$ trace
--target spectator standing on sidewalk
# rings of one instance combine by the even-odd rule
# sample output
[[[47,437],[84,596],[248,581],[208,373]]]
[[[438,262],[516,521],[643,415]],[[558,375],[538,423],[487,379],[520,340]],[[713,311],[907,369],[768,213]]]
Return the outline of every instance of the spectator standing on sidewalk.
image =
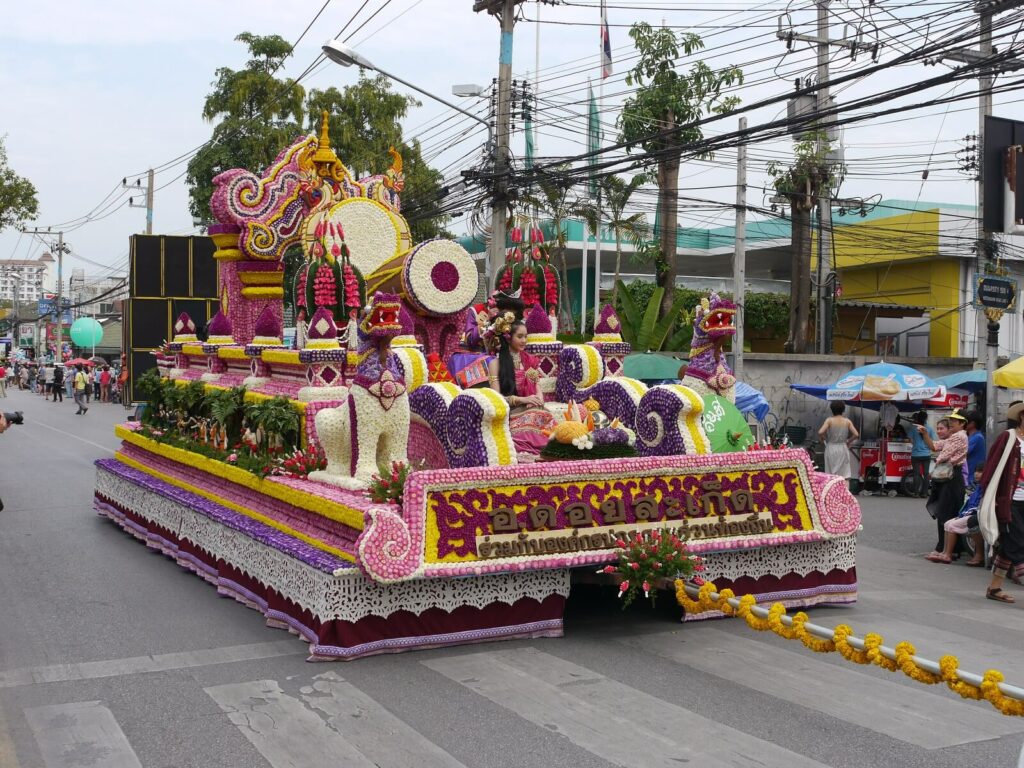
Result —
[[[986,591],[986,598],[1003,603],[1015,603],[1015,598],[1001,589],[1007,575],[1018,580],[1024,577],[1024,479],[1021,475],[1021,448],[1024,443],[1024,403],[1018,401],[1008,406],[1007,417],[1009,429],[998,436],[990,449],[981,480],[981,485],[987,488],[983,505],[991,500],[990,494],[994,495],[994,513],[998,529],[998,537],[994,545],[993,574]],[[1000,474],[996,475],[1000,462],[1004,467]],[[1007,458],[1003,461],[1003,453],[1008,453]]]
[[[110,391],[111,375],[109,366],[104,366],[99,376],[100,383],[101,401],[106,403],[110,403]]]
[[[936,459],[936,465],[947,463],[952,466],[952,477],[940,482],[933,480],[932,489],[927,506],[929,513],[933,513],[937,524],[938,536],[938,543],[927,559],[941,557],[944,551],[945,523],[958,515],[964,501],[965,484],[962,465],[966,462],[968,440],[963,428],[965,417],[955,410],[948,418],[948,437],[933,441],[920,424],[917,429],[931,449],[938,452]]]
[[[83,366],[80,364],[76,366],[76,372],[74,378],[74,399],[78,409],[75,415],[84,415],[88,410],[86,403],[86,394],[89,383],[89,376],[83,371]]]
[[[52,388],[53,402],[63,402],[64,384],[65,371],[63,365],[58,365],[54,367],[53,375]]]
[[[983,467],[986,459],[986,440],[982,431],[983,423],[981,415],[976,411],[965,412],[966,423],[964,428],[968,436],[967,468],[969,481],[972,487],[974,486],[975,471]]]
[[[48,399],[52,388],[52,383],[53,367],[48,364],[44,364],[40,371],[40,389],[45,399]]]
[[[927,424],[927,415],[923,410],[912,415],[911,420],[915,427],[909,431],[909,437],[912,444],[911,457],[913,480],[912,493],[921,498],[927,498],[929,486],[929,469],[931,461],[931,450],[916,426],[924,426],[929,437],[934,441],[937,433]]]
[[[0,363],[0,397],[7,398],[6,389],[6,384],[7,370],[6,366],[2,363]]]

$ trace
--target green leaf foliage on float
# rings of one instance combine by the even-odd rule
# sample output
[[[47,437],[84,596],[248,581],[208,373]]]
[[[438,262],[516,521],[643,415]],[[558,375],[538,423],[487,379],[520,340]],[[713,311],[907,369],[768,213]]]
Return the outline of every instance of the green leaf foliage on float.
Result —
[[[235,387],[230,389],[209,389],[204,399],[204,415],[209,417],[219,426],[227,430],[229,443],[233,444],[240,439],[244,408],[244,399],[246,391],[244,387]]]
[[[635,457],[637,453],[634,447],[624,444],[613,444],[595,445],[591,448],[582,450],[572,444],[562,444],[553,439],[541,451],[541,457],[548,460],[594,460],[616,458]]]
[[[245,409],[245,420],[251,429],[260,436],[260,445],[264,450],[279,443],[286,446],[297,444],[300,421],[299,416],[292,404],[287,398],[280,396],[246,404]]]

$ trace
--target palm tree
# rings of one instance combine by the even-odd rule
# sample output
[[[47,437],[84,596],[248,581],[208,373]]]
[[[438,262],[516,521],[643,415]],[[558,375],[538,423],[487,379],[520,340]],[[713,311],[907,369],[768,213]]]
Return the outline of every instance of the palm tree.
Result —
[[[229,390],[213,389],[206,396],[205,408],[211,418],[221,430],[221,434],[226,436],[226,442],[237,440],[240,434],[245,391],[245,387],[236,387]]]
[[[598,180],[599,195],[602,201],[601,212],[601,223],[609,227],[615,238],[616,251],[615,272],[613,287],[612,306],[616,305],[620,275],[622,250],[621,244],[624,237],[636,248],[640,247],[647,235],[648,227],[645,214],[641,213],[625,215],[625,210],[633,193],[641,186],[649,182],[651,178],[646,174],[637,174],[628,182],[616,176],[606,176]],[[577,207],[575,213],[583,218],[592,232],[599,232],[598,207],[594,202],[586,202]],[[596,303],[600,297],[595,297]]]
[[[298,414],[288,399],[283,397],[275,397],[270,399],[247,404],[245,408],[245,416],[259,440],[261,449],[265,451],[271,446],[279,443],[289,445],[297,445],[300,422]]]
[[[555,235],[554,249],[560,260],[563,287],[565,293],[559,309],[562,316],[559,323],[559,328],[572,333],[573,325],[571,308],[571,289],[568,281],[565,254],[567,236],[563,226],[565,221],[575,215],[577,203],[570,194],[575,183],[567,174],[561,173],[566,169],[556,169],[538,182],[536,188],[532,189],[520,198],[524,206],[533,209],[550,218]]]

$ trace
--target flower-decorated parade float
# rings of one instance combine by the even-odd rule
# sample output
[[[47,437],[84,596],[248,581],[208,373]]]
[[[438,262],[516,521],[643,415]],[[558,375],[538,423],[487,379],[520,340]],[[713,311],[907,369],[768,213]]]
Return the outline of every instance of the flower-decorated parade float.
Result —
[[[573,576],[605,571],[628,594],[695,568],[719,586],[796,606],[856,600],[855,537],[861,513],[844,480],[817,472],[803,450],[754,450],[730,400],[734,380],[720,352],[731,331],[735,307],[714,296],[699,310],[691,363],[683,383],[653,386],[622,376],[623,343],[616,313],[604,306],[590,344],[562,345],[553,326],[563,291],[538,228],[518,229],[493,302],[477,304],[478,266],[459,244],[442,238],[414,244],[401,210],[401,158],[394,152],[387,173],[357,180],[329,146],[326,113],[322,130],[288,146],[261,176],[240,169],[219,174],[211,200],[221,305],[201,342],[194,320],[182,314],[156,368],[139,383],[150,397],[143,421],[117,427],[122,444],[114,457],[97,461],[95,509],[146,543],[308,642],[312,659],[351,658],[399,650],[518,637],[559,636]],[[297,332],[293,348],[283,344],[283,302],[287,291],[295,305]],[[303,266],[285,283],[284,254],[301,248]],[[644,584],[628,584],[630,570],[645,575]]]

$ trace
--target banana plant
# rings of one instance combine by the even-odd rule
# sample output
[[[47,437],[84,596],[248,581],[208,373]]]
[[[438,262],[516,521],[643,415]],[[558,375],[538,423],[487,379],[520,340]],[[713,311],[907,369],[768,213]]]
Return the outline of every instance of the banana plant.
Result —
[[[688,328],[685,324],[670,337],[673,326],[681,318],[687,297],[677,297],[669,311],[659,321],[658,316],[665,289],[660,286],[656,287],[645,307],[640,307],[620,279],[616,286],[622,310],[619,318],[622,328],[621,332],[624,340],[630,343],[635,352],[658,351],[665,349],[676,350],[689,340]]]

